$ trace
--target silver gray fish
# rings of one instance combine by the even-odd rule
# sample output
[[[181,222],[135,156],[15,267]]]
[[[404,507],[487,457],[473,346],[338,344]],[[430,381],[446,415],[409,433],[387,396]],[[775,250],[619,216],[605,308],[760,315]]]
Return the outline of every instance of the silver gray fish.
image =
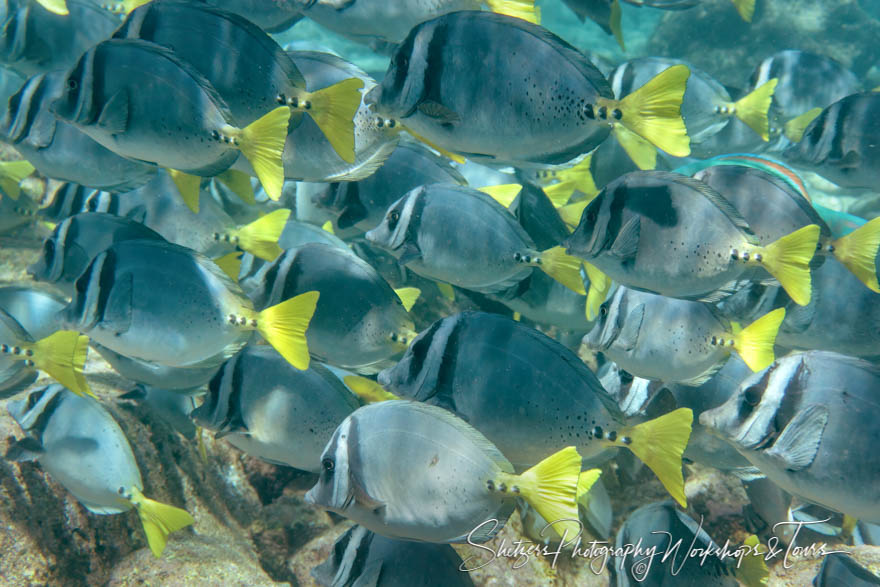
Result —
[[[600,322],[584,339],[584,344],[593,351],[599,351],[626,371],[638,377],[672,383],[676,382],[694,386],[702,385],[728,361],[734,350],[754,372],[765,368],[774,361],[773,348],[776,334],[785,315],[785,309],[777,309],[740,330],[735,328],[707,304],[671,298],[619,287],[611,299],[600,307]]]
[[[440,183],[466,185],[465,179],[444,159],[432,153],[426,148],[414,142],[407,141],[400,143],[390,156],[374,174],[359,181],[329,183],[321,192],[313,196],[316,205],[333,212],[336,217],[335,226],[340,229],[355,227],[364,233],[380,224],[388,207],[409,191],[422,185]]]
[[[339,424],[360,405],[357,399],[334,374],[318,363],[312,363],[305,372],[295,369],[273,349],[263,346],[248,345],[223,365],[210,382],[205,400],[192,414],[194,421],[248,454],[269,462],[312,472],[321,471],[321,454]]]
[[[153,163],[194,175],[212,176],[227,170],[243,152],[270,196],[276,199],[280,196],[283,179],[281,156],[290,110],[288,106],[279,106],[242,128],[223,99],[203,75],[168,49],[145,41],[130,39],[110,39],[90,48],[66,75],[63,84],[64,92],[48,107],[58,118],[75,126],[106,147],[123,156]]]
[[[72,216],[57,225],[50,236],[44,241],[41,254],[36,263],[28,267],[29,274],[36,280],[53,284],[66,295],[70,296],[74,294],[75,282],[96,256],[115,243],[125,240],[148,239],[164,242],[162,236],[142,224],[126,218],[98,212],[87,212]]]
[[[99,203],[111,194],[71,182],[64,182],[49,195],[49,202],[40,209],[37,214],[38,218],[50,222],[59,223],[73,215],[83,212],[105,212],[115,215],[126,215],[118,213],[118,199],[114,200],[115,207],[108,206],[104,209],[98,210]]]
[[[617,587],[635,587],[639,586],[662,587],[701,585],[717,587],[734,587],[741,584],[756,585],[769,574],[761,556],[744,556],[741,565],[737,569],[737,559],[732,557],[723,559],[717,554],[702,557],[692,554],[710,548],[720,551],[720,547],[694,519],[676,508],[672,501],[646,504],[642,506],[629,515],[618,531],[614,545],[621,550],[629,545],[642,547],[642,553],[627,553],[622,560],[614,560]]]
[[[189,249],[158,240],[129,240],[117,242],[94,258],[76,282],[76,291],[71,302],[63,312],[66,323],[83,332],[89,332],[97,343],[127,357],[171,367],[199,367],[218,366],[245,345],[256,330],[297,368],[307,368],[309,361],[305,333],[319,295],[315,292],[308,292],[258,312],[240,289],[209,259]]]
[[[207,4],[226,11],[232,12],[246,18],[267,32],[273,34],[282,32],[288,29],[301,19],[302,15],[296,6],[296,0],[280,0],[268,3],[261,0],[207,0]]]
[[[707,156],[700,144],[719,132],[735,117],[747,124],[766,141],[769,137],[767,113],[776,84],[776,80],[763,80],[769,84],[738,100],[734,101],[723,85],[707,73],[680,59],[653,57],[643,57],[628,61],[618,66],[609,79],[615,96],[626,96],[641,87],[656,75],[676,65],[686,65],[690,71],[681,107],[681,111],[691,142],[692,153],[696,156]]]
[[[263,267],[253,280],[259,284],[251,296],[255,306],[260,309],[283,302],[292,297],[311,291],[320,292],[320,298],[306,334],[311,354],[318,359],[345,368],[368,368],[389,359],[403,350],[415,335],[413,323],[398,294],[370,265],[349,252],[322,243],[309,243],[287,251],[273,263]]]
[[[796,167],[811,170],[842,187],[874,189],[880,179],[880,139],[880,92],[864,92],[847,96],[828,106],[808,125],[800,141],[782,152],[785,160]]]
[[[779,79],[773,97],[774,106],[779,109],[780,114],[786,121],[817,107],[823,108],[851,94],[857,93],[862,89],[862,85],[855,74],[830,57],[805,51],[789,49],[777,52],[764,59],[753,71],[750,81],[750,88],[755,88],[773,78]]]
[[[880,585],[880,577],[861,565],[850,556],[842,553],[835,553],[825,556],[818,574],[813,581],[814,587],[835,587],[839,586],[856,587],[867,587]]]
[[[620,124],[673,155],[686,156],[689,152],[687,133],[679,113],[688,73],[686,66],[672,67],[637,92],[617,101],[606,79],[582,53],[547,30],[520,19],[487,12],[462,11],[441,16],[415,26],[396,51],[382,83],[366,96],[379,116],[398,120],[407,128],[444,149],[475,160],[521,167],[563,164],[593,150]]]
[[[353,526],[337,539],[326,561],[312,568],[311,575],[322,587],[341,587],[347,585],[356,585],[364,587],[407,587],[418,584],[424,587],[468,587],[473,585],[470,574],[461,570],[462,559],[451,546],[389,539],[373,533],[361,526]]]
[[[148,3],[133,10],[114,34],[114,38],[142,39],[170,48],[182,60],[191,65],[207,79],[228,107],[233,119],[241,126],[254,122],[279,104],[286,104],[292,110],[291,126],[296,126],[305,112],[315,121],[340,157],[347,161],[353,161],[355,156],[352,118],[361,102],[362,80],[355,77],[313,93],[306,92],[306,80],[279,44],[247,18],[199,3],[161,0]]]
[[[158,557],[164,549],[168,534],[194,523],[193,517],[184,510],[145,498],[142,493],[143,483],[133,452],[125,435],[114,419],[96,399],[78,396],[58,384],[32,391],[26,399],[8,401],[6,408],[28,436],[12,445],[6,455],[7,459],[34,460],[91,512],[97,514],[116,514],[135,508],[140,515],[151,551]]]
[[[133,383],[176,392],[189,390],[202,387],[209,382],[216,372],[218,367],[216,362],[209,362],[205,365],[198,365],[190,367],[171,367],[154,362],[128,357],[113,351],[93,341],[90,346],[118,373]]]
[[[579,256],[625,286],[676,298],[719,301],[735,291],[737,280],[755,267],[763,268],[779,281],[793,300],[802,305],[809,303],[810,289],[809,264],[816,250],[820,228],[811,224],[771,243],[761,243],[747,222],[728,200],[702,182],[678,174],[659,171],[639,171],[627,174],[607,185],[585,209],[577,228],[565,244],[569,253]]]
[[[19,91],[9,98],[0,130],[3,140],[9,143],[42,174],[54,179],[111,191],[128,191],[146,183],[156,172],[155,165],[126,158],[115,153],[72,125],[56,118],[49,108],[51,103],[64,93],[64,72],[52,72],[35,76],[28,79]]]
[[[464,421],[443,409],[410,401],[387,401],[359,408],[340,424],[321,456],[322,471],[316,485],[306,494],[305,501],[342,515],[383,536],[425,542],[484,542],[496,534],[503,526],[514,507],[516,497],[523,497],[548,520],[555,521],[572,537],[577,532],[575,495],[581,459],[573,447],[561,450],[522,475],[515,475],[512,466],[491,442]]]
[[[434,184],[413,189],[390,206],[381,224],[366,234],[367,240],[388,250],[404,265],[423,277],[484,293],[502,291],[521,281],[537,267],[578,293],[585,294],[579,261],[564,254],[559,246],[539,252],[530,236],[507,210],[487,194],[470,188],[448,184]]]
[[[39,207],[30,197],[21,194],[17,200],[2,194],[2,190],[0,190],[0,234],[5,234],[35,222]]]
[[[4,31],[0,43],[0,61],[27,76],[70,67],[81,54],[93,45],[109,37],[119,23],[114,15],[89,0],[65,0],[67,14],[60,14],[49,10],[38,2],[30,0],[3,0],[0,4],[0,25]]]
[[[813,351],[802,354],[793,354],[778,360],[769,368],[746,379],[724,405],[701,413],[700,422],[728,441],[768,478],[786,491],[803,499],[869,522],[880,522],[880,495],[873,476],[879,464],[877,454],[871,448],[876,431],[877,407],[876,392],[880,377],[877,367],[865,361],[825,351]]]
[[[686,409],[632,428],[627,425],[618,407],[586,365],[570,350],[536,330],[497,314],[466,312],[437,321],[415,339],[397,365],[380,373],[377,381],[391,393],[451,410],[483,433],[520,468],[533,465],[563,445],[574,445],[585,459],[607,458],[612,447],[628,447],[656,472],[666,487],[680,502],[684,501],[680,456],[686,444],[690,429],[690,413]],[[662,455],[656,442],[650,440],[650,430],[662,427],[667,433]]]

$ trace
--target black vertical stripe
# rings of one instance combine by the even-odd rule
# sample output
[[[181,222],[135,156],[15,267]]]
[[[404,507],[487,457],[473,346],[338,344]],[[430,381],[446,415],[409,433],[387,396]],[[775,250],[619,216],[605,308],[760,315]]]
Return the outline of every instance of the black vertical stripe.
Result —
[[[426,63],[423,75],[422,88],[423,88],[421,101],[431,101],[442,104],[442,86],[444,71],[444,51],[448,44],[449,30],[447,19],[440,19],[433,28],[426,52]]]

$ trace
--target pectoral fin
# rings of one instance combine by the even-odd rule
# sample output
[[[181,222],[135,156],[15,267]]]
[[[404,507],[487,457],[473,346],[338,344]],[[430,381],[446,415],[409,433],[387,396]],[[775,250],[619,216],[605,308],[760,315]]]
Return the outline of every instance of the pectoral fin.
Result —
[[[437,102],[433,101],[424,101],[418,105],[418,109],[421,113],[442,123],[450,123],[460,122],[461,118],[456,112]]]
[[[629,259],[635,257],[638,250],[639,239],[640,235],[640,216],[634,216],[621,228],[609,252],[610,254],[622,259]]]
[[[97,125],[112,134],[122,134],[127,128],[129,117],[129,97],[127,89],[123,89],[114,94],[105,105],[98,118]]]
[[[818,451],[829,415],[826,407],[818,405],[811,405],[799,411],[786,426],[771,448],[765,453],[782,461],[788,470],[797,471],[807,468],[814,460]]]

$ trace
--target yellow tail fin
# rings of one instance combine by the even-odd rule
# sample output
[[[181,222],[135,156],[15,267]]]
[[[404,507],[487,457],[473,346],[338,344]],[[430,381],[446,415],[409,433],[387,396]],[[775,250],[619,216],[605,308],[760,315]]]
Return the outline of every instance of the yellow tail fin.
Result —
[[[592,153],[583,159],[573,167],[556,172],[555,176],[560,182],[544,186],[543,190],[557,210],[566,205],[575,190],[579,191],[589,198],[594,197],[599,191],[594,182],[591,171]]]
[[[816,251],[820,230],[818,225],[808,225],[762,248],[757,250],[758,258],[752,255],[752,263],[763,265],[771,275],[775,277],[791,298],[796,303],[803,306],[809,303],[811,296],[811,278],[809,264]]]
[[[740,356],[752,371],[757,372],[767,367],[775,360],[774,351],[775,340],[780,326],[785,316],[785,308],[779,308],[768,313],[756,320],[746,328],[733,335],[734,347]]]
[[[590,281],[590,285],[585,306],[586,317],[588,321],[593,321],[598,315],[600,307],[607,297],[607,295],[611,288],[612,281],[609,277],[591,263],[583,262],[588,277]]]
[[[357,396],[367,403],[376,403],[384,401],[402,399],[390,392],[389,392],[376,382],[367,378],[355,375],[348,375],[343,378],[345,385]]]
[[[592,487],[600,477],[602,472],[601,469],[595,468],[581,472],[578,479],[578,483],[576,495],[576,501],[580,504],[586,505],[588,501],[588,495]]]
[[[249,161],[269,198],[276,202],[280,198],[283,186],[284,178],[282,155],[287,135],[288,121],[290,117],[290,108],[286,106],[280,106],[253,122],[237,133],[240,137],[238,146],[242,153]]]
[[[538,267],[555,280],[573,291],[582,295],[587,295],[580,272],[581,260],[566,253],[564,247],[558,246],[541,252],[530,264]]]
[[[776,86],[778,82],[778,78],[772,78],[735,103],[734,108],[736,116],[747,125],[765,141],[769,141],[769,130],[768,113]]]
[[[278,209],[232,232],[232,236],[237,237],[237,243],[240,248],[266,261],[274,261],[283,251],[277,243],[291,213],[289,209]]]
[[[334,232],[332,221],[328,220],[321,226],[322,230],[335,235],[335,230]]]
[[[522,185],[514,183],[515,184],[503,184],[491,186],[485,186],[477,189],[480,191],[487,194],[500,204],[508,209],[522,189]]]
[[[652,144],[637,134],[629,130],[621,124],[615,124],[613,130],[616,138],[621,146],[630,158],[640,170],[652,170],[656,168],[657,154],[657,148]]]
[[[194,523],[194,519],[186,510],[145,498],[138,488],[132,486],[130,500],[137,510],[143,526],[151,552],[156,558],[160,557],[166,545],[168,535],[174,532]]]
[[[353,163],[355,159],[354,117],[361,103],[361,90],[364,86],[363,80],[356,78],[350,78],[310,94],[308,98],[311,102],[311,107],[308,111],[311,116],[340,158],[349,163]]]
[[[199,213],[199,201],[201,181],[201,177],[188,174],[184,172],[172,169],[168,169],[168,173],[176,186],[184,202],[193,213]]]
[[[89,338],[74,331],[59,331],[30,345],[22,345],[26,350],[30,348],[33,352],[32,360],[35,367],[45,372],[67,388],[77,394],[83,396],[87,395],[97,398],[88,386],[83,372],[88,350]]]
[[[880,293],[880,284],[877,277],[875,261],[880,245],[880,216],[868,222],[849,234],[837,239],[833,244],[834,250],[833,255],[868,287],[874,291]]]
[[[419,288],[411,287],[400,288],[394,289],[395,293],[401,301],[406,311],[409,312],[421,294],[421,290]]]
[[[18,161],[0,162],[0,189],[13,200],[18,200],[21,190],[19,185],[22,180],[34,171],[33,165],[28,162],[29,161]]]
[[[146,4],[152,0],[123,0],[123,7],[126,14],[127,14],[139,7]]]
[[[766,548],[761,545],[756,535],[751,535],[744,541],[743,545],[749,547],[754,550],[744,556],[741,563],[734,571],[734,576],[747,587],[761,587],[767,584],[769,576],[769,570],[766,564],[765,559]]]
[[[309,367],[310,360],[309,353],[305,334],[316,307],[320,292],[310,291],[299,295],[259,312],[256,319],[257,323],[256,328],[261,335],[292,365],[298,369],[305,370]]]
[[[243,201],[247,204],[252,205],[256,203],[253,187],[251,183],[251,176],[243,172],[232,169],[228,169],[215,177],[225,185]]]
[[[822,112],[822,108],[816,107],[786,122],[784,126],[784,134],[791,142],[799,142],[802,138],[807,126]]]
[[[540,24],[540,11],[534,4],[534,0],[485,0],[490,11],[497,13],[522,19],[535,24]]]
[[[746,23],[751,23],[755,9],[755,0],[731,0],[740,16]]]
[[[626,53],[626,48],[623,35],[622,26],[622,13],[619,0],[613,0],[610,7],[609,26],[622,51]]]
[[[567,226],[571,229],[576,228],[580,221],[583,211],[592,200],[591,199],[581,201],[568,204],[558,209],[560,217]]]
[[[581,458],[575,447],[570,446],[548,457],[520,475],[499,473],[495,482],[495,490],[514,496],[518,495],[523,498],[562,536],[567,532],[566,539],[572,539],[579,533],[580,528],[576,498],[581,464]]]
[[[44,8],[50,12],[60,15],[68,15],[69,11],[67,6],[65,0],[37,0],[38,3]]]
[[[618,102],[599,100],[599,105],[606,105],[609,110],[609,120],[614,109],[619,107],[622,113],[620,123],[672,156],[684,157],[690,154],[689,139],[685,125],[681,115],[681,105],[690,71],[686,65],[675,65],[658,74],[639,89]]]
[[[455,293],[454,289],[450,284],[441,282],[435,282],[437,287],[441,294],[444,298],[451,302],[455,301]]]
[[[692,409],[680,408],[669,413],[649,421],[621,430],[615,441],[607,440],[607,444],[628,448],[653,471],[670,494],[683,507],[687,507],[682,470],[682,455],[687,445],[690,436],[693,417]]]
[[[217,258],[212,261],[228,276],[234,281],[237,282],[240,273],[242,252],[236,251],[232,252]]]

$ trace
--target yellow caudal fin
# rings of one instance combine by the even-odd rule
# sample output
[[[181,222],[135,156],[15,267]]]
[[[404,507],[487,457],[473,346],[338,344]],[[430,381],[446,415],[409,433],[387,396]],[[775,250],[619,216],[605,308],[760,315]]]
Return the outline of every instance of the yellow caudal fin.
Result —
[[[640,170],[652,170],[656,168],[657,154],[657,149],[654,145],[635,133],[629,130],[621,124],[615,124],[613,128],[615,136],[621,146],[630,158]]]
[[[674,156],[683,157],[690,154],[690,141],[681,113],[681,105],[690,71],[686,65],[675,65],[665,70],[650,80],[639,89],[618,102],[608,101],[609,120],[613,120],[613,110],[619,108],[621,112],[620,123],[657,147]],[[598,104],[603,105],[601,99]]]
[[[752,371],[757,372],[767,367],[775,360],[774,347],[776,337],[781,324],[785,316],[785,308],[779,308],[768,313],[756,320],[746,328],[733,335],[734,347],[742,359]]]
[[[743,556],[741,564],[734,571],[734,577],[747,587],[762,587],[767,584],[769,576],[769,570],[765,561],[767,549],[760,543],[757,535],[751,535],[744,541],[743,546],[749,547],[750,551]]]
[[[534,4],[534,0],[486,0],[486,4],[490,11],[497,13],[522,19],[535,24],[540,24],[540,11]]]
[[[809,264],[815,253],[820,233],[819,225],[809,225],[781,238],[757,251],[758,255],[751,255],[752,262],[764,266],[770,274],[774,276],[795,303],[803,306],[809,303],[811,296],[811,278]]]
[[[123,0],[123,6],[126,14],[129,13],[137,8],[150,2],[152,0]]]
[[[755,0],[731,0],[740,16],[746,23],[751,23],[755,9]]]
[[[596,468],[581,472],[578,479],[578,483],[576,495],[576,501],[580,504],[586,505],[588,499],[588,495],[592,487],[600,477],[602,472],[601,469]]]
[[[880,216],[868,222],[849,234],[837,239],[833,244],[833,256],[844,265],[862,282],[873,291],[880,293],[880,286],[876,272],[875,260],[880,246]]]
[[[168,172],[184,202],[193,213],[199,213],[199,201],[201,181],[201,177],[189,174],[178,170],[168,169]]]
[[[160,557],[166,545],[168,534],[181,529],[194,523],[194,519],[186,510],[145,498],[138,488],[132,486],[130,500],[137,510],[143,526],[151,552],[156,558]]]
[[[231,169],[228,169],[215,177],[225,185],[245,203],[252,205],[256,203],[253,186],[251,183],[251,176],[243,172]]]
[[[67,388],[77,394],[83,396],[87,395],[96,397],[89,387],[87,383],[83,372],[88,350],[89,338],[74,331],[59,331],[30,345],[22,345],[26,350],[30,348],[33,352],[31,359],[35,367],[45,372]]]
[[[493,482],[494,490],[512,496],[519,496],[526,500],[555,530],[560,535],[572,540],[580,530],[576,498],[581,467],[581,458],[575,447],[570,446],[548,457],[520,475],[505,473],[499,473]]]
[[[306,336],[309,323],[315,311],[319,295],[319,291],[311,291],[299,295],[259,312],[256,318],[256,329],[289,363],[298,369],[305,370],[309,367],[310,360]]]
[[[592,159],[591,153],[577,164],[569,169],[559,171],[554,175],[560,182],[544,186],[543,190],[555,208],[559,209],[566,205],[574,191],[579,191],[589,198],[594,197],[599,191],[594,182],[590,168]]]
[[[364,86],[363,80],[356,78],[350,78],[310,94],[308,98],[311,103],[311,108],[307,111],[311,116],[340,158],[349,163],[353,163],[355,159],[354,117],[361,103],[361,90]]]
[[[607,444],[628,448],[653,471],[672,497],[683,507],[687,508],[682,471],[682,455],[690,438],[693,415],[692,410],[688,408],[680,408],[655,419],[621,430],[614,441],[606,440]]]
[[[267,261],[274,261],[283,251],[277,243],[291,213],[289,209],[278,209],[242,227],[232,231],[232,235],[241,249]]]
[[[419,288],[411,287],[396,288],[393,290],[403,304],[405,310],[409,312],[421,294],[421,290]]]
[[[626,48],[623,35],[622,26],[622,14],[619,0],[613,0],[610,7],[609,26],[622,51],[626,53]]]
[[[491,186],[485,186],[477,189],[480,191],[487,194],[500,204],[508,209],[522,189],[520,184],[512,183],[514,184],[503,184]]]
[[[574,193],[576,186],[572,181],[561,181],[557,183],[544,186],[541,188],[553,205],[554,207],[558,209],[566,205],[572,194]]]
[[[408,128],[402,127],[401,125],[400,129],[405,131],[418,141],[445,157],[459,164],[463,164],[466,162],[466,158],[456,153],[451,152],[437,145],[433,142]]]
[[[322,230],[335,235],[335,230],[334,232],[332,221],[328,220],[321,226]]]
[[[239,131],[238,147],[250,163],[269,198],[275,201],[280,200],[284,179],[282,156],[287,134],[288,122],[290,115],[290,108],[286,106],[279,106]]]
[[[232,252],[217,258],[212,261],[228,276],[234,281],[237,282],[240,274],[242,253],[238,251],[234,251]]]
[[[845,513],[842,522],[840,536],[844,539],[846,543],[851,543],[852,538],[857,526],[859,520]]]
[[[585,306],[586,320],[591,321],[595,320],[598,315],[600,306],[604,302],[611,287],[613,281],[609,277],[591,263],[583,262],[585,269],[590,282],[590,287],[587,296],[587,300]]]
[[[568,204],[558,209],[558,213],[563,221],[570,229],[574,229],[579,223],[583,213],[583,209],[593,200],[589,199]]]
[[[557,246],[546,250],[535,256],[529,264],[538,267],[552,278],[571,290],[582,295],[587,295],[580,272],[581,260],[567,254],[563,246]]]
[[[450,284],[441,282],[435,282],[436,285],[442,296],[446,299],[451,302],[455,302],[455,293],[454,289]]]
[[[759,135],[765,141],[769,141],[769,128],[768,113],[776,86],[778,82],[778,78],[772,78],[739,100],[734,105],[734,110],[737,117]]]
[[[13,200],[18,200],[21,190],[19,185],[22,180],[34,171],[33,165],[27,161],[18,161],[0,162],[0,189]]]
[[[355,375],[348,375],[343,378],[345,385],[357,396],[367,403],[375,403],[384,401],[401,399],[394,394],[387,391],[377,382],[367,378]]]
[[[68,15],[69,11],[67,6],[65,0],[37,0],[38,4],[50,12],[60,15]]]
[[[816,107],[786,122],[784,126],[784,136],[793,142],[799,142],[802,138],[807,126],[822,112],[822,108]]]

